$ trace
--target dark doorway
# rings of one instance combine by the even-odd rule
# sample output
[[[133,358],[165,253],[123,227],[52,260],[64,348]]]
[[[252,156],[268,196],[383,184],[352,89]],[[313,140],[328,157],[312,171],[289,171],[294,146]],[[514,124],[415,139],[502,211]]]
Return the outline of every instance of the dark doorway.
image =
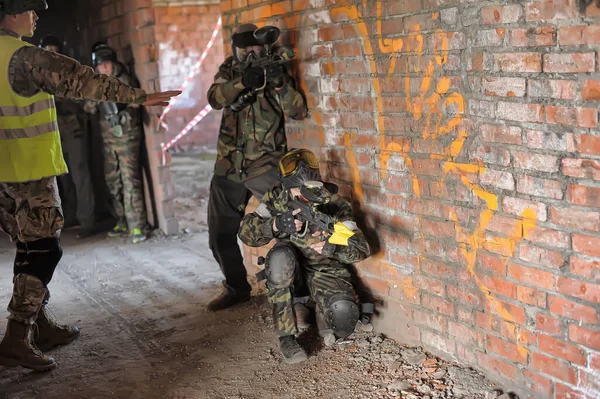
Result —
[[[63,50],[64,54],[79,61],[83,64],[90,65],[91,55],[91,43],[92,21],[89,15],[93,15],[92,6],[86,1],[77,1],[47,0],[49,6],[48,10],[38,12],[39,18],[34,37],[24,39],[33,45],[38,45],[43,37],[50,34],[56,36],[63,44]],[[97,221],[110,225],[114,221],[110,197],[105,181],[104,174],[103,145],[98,123],[97,116],[91,114],[88,119],[87,136],[89,166],[91,170],[96,202],[95,212]],[[61,190],[61,196],[65,193],[72,193],[66,198],[62,198],[65,206],[76,206],[75,190]],[[74,210],[65,210],[66,214],[75,214]]]

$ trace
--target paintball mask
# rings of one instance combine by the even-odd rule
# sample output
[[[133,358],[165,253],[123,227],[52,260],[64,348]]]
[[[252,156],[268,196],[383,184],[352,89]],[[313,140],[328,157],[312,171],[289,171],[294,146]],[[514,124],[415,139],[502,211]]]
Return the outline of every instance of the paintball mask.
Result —
[[[27,11],[42,11],[48,9],[48,3],[44,0],[0,0],[0,12],[3,12],[9,15],[17,15],[23,13]]]
[[[306,181],[320,181],[321,177],[318,162],[315,155],[311,151],[304,149],[292,149],[282,157],[279,163],[279,175],[284,189],[288,189],[302,187]]]
[[[232,36],[233,54],[235,60],[240,66],[245,67],[249,66],[254,60],[254,62],[262,57],[264,50],[259,41],[255,38],[254,33],[258,28],[253,24],[242,24]]]
[[[280,29],[274,26],[265,26],[259,29],[253,24],[244,24],[239,27],[232,37],[233,51],[235,61],[241,66],[246,67],[265,57],[273,58],[273,46],[280,35]],[[275,59],[270,60],[275,62]]]

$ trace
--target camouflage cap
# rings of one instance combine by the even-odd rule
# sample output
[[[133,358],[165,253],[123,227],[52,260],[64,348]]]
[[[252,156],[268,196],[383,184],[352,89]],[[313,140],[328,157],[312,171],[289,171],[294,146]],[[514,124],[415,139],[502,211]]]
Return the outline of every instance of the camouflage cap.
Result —
[[[23,13],[27,11],[41,11],[49,9],[46,0],[0,0],[0,12],[3,12],[9,15],[15,15]]]

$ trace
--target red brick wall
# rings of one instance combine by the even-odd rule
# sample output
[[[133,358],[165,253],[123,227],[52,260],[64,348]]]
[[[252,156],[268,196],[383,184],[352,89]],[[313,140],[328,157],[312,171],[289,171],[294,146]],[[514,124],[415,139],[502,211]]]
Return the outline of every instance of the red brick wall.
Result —
[[[155,27],[159,58],[160,78],[161,84],[165,87],[176,89],[184,82],[193,66],[199,59],[207,45],[215,28],[220,15],[220,6],[216,5],[158,7],[154,9],[156,22]],[[218,33],[213,46],[201,67],[201,71],[193,79],[168,115],[167,120],[169,127],[167,135],[169,139],[175,137],[207,104],[206,94],[220,65],[224,59],[222,34]],[[178,141],[175,147],[204,146],[215,147],[221,115],[221,111],[212,111],[188,133],[185,137]]]
[[[292,143],[314,149],[323,161],[322,171],[359,205],[381,249],[373,258],[358,265],[363,281],[384,301],[376,328],[402,341],[423,345],[438,354],[470,364],[504,383],[521,387],[524,397],[589,398],[600,396],[600,327],[598,322],[600,299],[600,131],[598,127],[600,10],[593,5],[581,9],[578,1],[480,2],[452,0],[337,2],[326,0],[300,0],[273,2],[250,0],[222,0],[225,33],[241,22],[275,23],[286,32],[282,40],[297,47],[299,83],[307,96],[312,117],[302,122],[288,122],[288,136]],[[246,251],[248,262],[256,261],[257,251]]]

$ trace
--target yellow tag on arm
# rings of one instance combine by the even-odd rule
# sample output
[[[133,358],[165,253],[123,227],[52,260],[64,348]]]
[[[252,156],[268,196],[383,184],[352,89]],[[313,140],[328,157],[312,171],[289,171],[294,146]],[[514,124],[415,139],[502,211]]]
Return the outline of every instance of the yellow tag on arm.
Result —
[[[348,241],[355,233],[344,225],[343,223],[337,222],[334,226],[334,232],[329,239],[328,242],[332,244],[339,245],[348,246]]]

